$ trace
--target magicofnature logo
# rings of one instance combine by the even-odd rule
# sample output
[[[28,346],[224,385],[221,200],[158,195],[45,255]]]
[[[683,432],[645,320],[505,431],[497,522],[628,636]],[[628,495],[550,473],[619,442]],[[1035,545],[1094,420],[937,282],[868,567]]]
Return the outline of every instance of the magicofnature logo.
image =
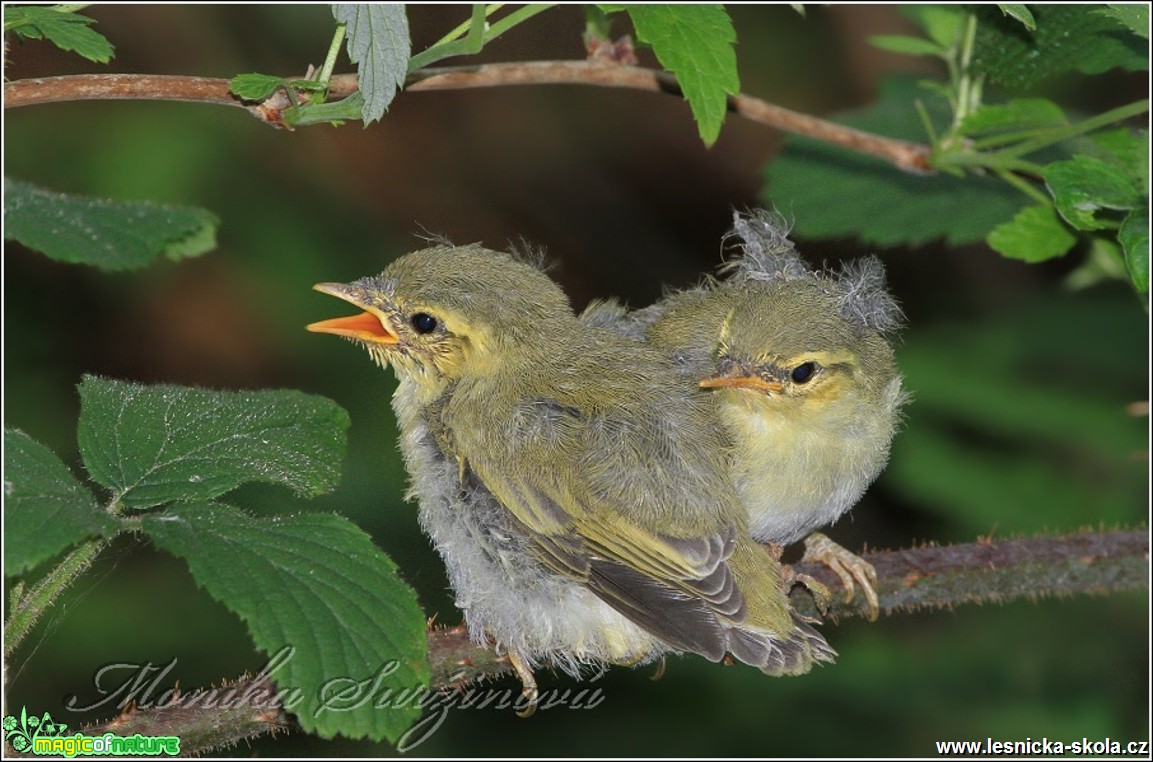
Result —
[[[29,715],[23,706],[19,716],[8,715],[3,718],[2,724],[5,743],[18,753],[71,758],[78,756],[155,756],[162,755],[177,756],[180,751],[180,738],[173,736],[144,736],[140,734],[129,736],[120,736],[110,732],[93,737],[82,733],[67,734],[68,725],[53,721],[49,713],[45,712],[42,716]]]

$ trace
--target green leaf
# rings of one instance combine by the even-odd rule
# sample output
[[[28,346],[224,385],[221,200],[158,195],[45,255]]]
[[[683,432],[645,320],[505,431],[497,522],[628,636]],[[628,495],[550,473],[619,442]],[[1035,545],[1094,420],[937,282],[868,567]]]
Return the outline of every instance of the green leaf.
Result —
[[[890,52],[908,55],[929,55],[944,57],[948,52],[937,43],[927,39],[902,35],[874,35],[869,38],[869,43],[878,48]]]
[[[1095,13],[1108,17],[1122,24],[1135,34],[1144,39],[1148,40],[1150,27],[1149,16],[1149,5],[1145,3],[1134,3],[1130,4],[1108,4],[1108,7],[1095,9]]]
[[[173,259],[199,255],[215,248],[215,231],[220,221],[212,213],[199,208],[158,204],[150,202],[124,202],[58,193],[25,182],[5,179],[5,237],[41,252],[50,258],[61,262],[87,264],[109,271],[135,269],[145,266],[161,254]]]
[[[1139,293],[1145,294],[1149,293],[1149,214],[1148,205],[1130,211],[1123,222],[1118,235],[1125,257],[1125,261],[1131,280]]]
[[[969,136],[985,133],[1031,130],[1064,126],[1068,124],[1067,118],[1058,105],[1046,99],[1038,98],[1013,99],[1005,104],[983,104],[963,121],[960,130],[961,134]]]
[[[298,689],[300,703],[291,707],[304,729],[329,738],[339,733],[349,737],[396,740],[422,712],[416,704],[428,682],[426,623],[413,590],[399,578],[394,563],[374,545],[366,534],[344,518],[328,513],[261,519],[251,517],[228,505],[202,503],[182,506],[143,519],[143,529],[158,547],[185,559],[195,580],[219,601],[242,618],[258,648],[270,655],[292,647],[292,657],[271,675],[282,689]],[[383,701],[390,695],[409,696],[410,701]]]
[[[1039,262],[1066,254],[1076,242],[1076,238],[1062,223],[1052,206],[1040,205],[1023,209],[1011,221],[1000,224],[990,232],[987,241],[990,246],[1004,256],[1029,262]]]
[[[249,481],[286,485],[301,495],[316,496],[337,486],[349,420],[346,412],[329,399],[293,391],[220,392],[168,385],[145,386],[86,376],[80,385],[81,409],[78,433],[81,454],[93,479],[114,492],[117,499],[132,508],[143,508],[177,500],[211,499]]]
[[[722,5],[672,5],[615,4],[599,6],[607,12],[626,10],[632,20],[639,41],[650,45],[662,67],[674,74],[697,122],[699,132],[706,145],[711,145],[716,141],[728,107],[727,95],[736,95],[740,89],[734,46],[736,34],[729,17]]]
[[[7,576],[19,574],[88,537],[113,533],[119,525],[116,520],[100,509],[90,491],[84,488],[54,453],[22,432],[14,429],[4,429],[4,572]]]
[[[1092,230],[1104,228],[1109,224],[1097,218],[1097,212],[1103,209],[1128,210],[1140,204],[1140,193],[1132,176],[1124,170],[1098,158],[1081,155],[1069,160],[1054,162],[1043,169],[1043,177],[1062,217],[1074,227],[1081,230]]]
[[[1148,70],[1147,44],[1119,28],[1118,22],[1093,11],[1098,6],[1071,4],[1032,5],[1037,27],[1035,34],[1026,33],[1016,21],[1007,18],[990,7],[977,7],[979,24],[972,65],[973,73],[986,74],[991,82],[1019,89],[1029,89],[1040,80],[1073,70],[1088,74],[1097,74],[1116,67],[1132,70]]]
[[[254,101],[263,101],[272,95],[276,89],[284,85],[286,81],[280,77],[256,73],[238,74],[230,80],[229,91],[243,100]]]
[[[928,36],[944,50],[952,48],[958,44],[964,28],[966,15],[964,7],[958,6],[922,5],[900,5],[900,12],[923,28]]]
[[[1149,134],[1147,130],[1138,130],[1134,131],[1124,127],[1098,131],[1089,136],[1088,143],[1082,150],[1086,153],[1107,161],[1128,174],[1138,183],[1142,195],[1149,195]]]
[[[792,136],[766,170],[765,202],[790,211],[796,218],[795,233],[802,238],[828,238],[856,236],[868,244],[881,246],[920,245],[943,238],[952,246],[983,241],[994,226],[1010,218],[1027,203],[1024,195],[990,176],[954,177],[950,175],[918,176],[902,172],[886,162],[808,138]],[[902,78],[884,83],[878,100],[871,106],[836,119],[840,123],[890,137],[911,140],[923,138],[923,129],[913,106],[918,94],[916,82]]]
[[[100,63],[107,63],[113,56],[114,48],[104,36],[88,27],[94,20],[62,9],[64,6],[4,6],[4,28],[23,38],[38,39],[47,39],[62,50],[74,52],[89,60]]]
[[[403,4],[334,4],[333,14],[337,21],[347,25],[347,49],[351,60],[358,66],[359,88],[364,98],[362,118],[365,125],[380,119],[406,79],[411,51],[409,28]]]
[[[1036,30],[1036,22],[1034,17],[1025,4],[997,4],[1002,13],[1015,19],[1023,25],[1028,31],[1032,32]]]

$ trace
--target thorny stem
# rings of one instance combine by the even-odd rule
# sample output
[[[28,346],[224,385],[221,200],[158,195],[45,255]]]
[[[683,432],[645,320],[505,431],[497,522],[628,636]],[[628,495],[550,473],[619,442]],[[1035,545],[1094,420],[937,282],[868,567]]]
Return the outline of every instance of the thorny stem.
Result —
[[[64,589],[89,568],[99,553],[109,542],[109,538],[96,538],[83,543],[71,552],[18,600],[13,603],[4,630],[4,656],[6,661]]]
[[[1149,539],[1146,530],[1117,530],[1031,537],[864,553],[860,556],[874,566],[878,579],[875,587],[882,612],[891,615],[926,609],[951,609],[963,605],[1085,594],[1117,593],[1149,586]],[[492,657],[492,649],[471,644],[463,627],[430,631],[430,662],[434,687],[442,687],[510,671],[510,665]],[[826,585],[834,596],[825,618],[834,622],[850,617],[869,615],[863,595],[856,595],[850,603],[844,603],[839,578],[826,566],[819,563],[799,563],[793,569]],[[802,614],[817,615],[810,593],[798,585],[790,595],[793,606]]]
[[[940,547],[930,546],[902,550],[865,553],[863,558],[875,566],[882,611],[893,614],[928,608],[951,608],[968,603],[986,603],[1075,594],[1105,594],[1147,587],[1149,542],[1146,530],[1080,532],[1068,535],[977,542]],[[119,734],[181,735],[183,753],[202,753],[265,733],[276,733],[287,726],[275,689],[259,678],[243,678],[208,692],[222,695],[220,701],[200,702],[205,706],[223,706],[235,716],[216,718],[210,713],[184,709],[179,701],[159,708],[135,709],[107,723],[84,729],[91,736],[112,728]],[[473,644],[464,626],[431,629],[428,634],[432,692],[459,690],[471,682],[490,679],[511,671],[510,663],[491,647]],[[796,564],[795,571],[812,576],[830,588],[835,597],[826,616],[831,620],[867,614],[860,594],[848,605],[837,596],[840,589],[836,575],[822,564]],[[798,612],[810,615],[816,614],[810,594],[797,586],[790,597]],[[244,701],[223,701],[228,696],[244,696]]]

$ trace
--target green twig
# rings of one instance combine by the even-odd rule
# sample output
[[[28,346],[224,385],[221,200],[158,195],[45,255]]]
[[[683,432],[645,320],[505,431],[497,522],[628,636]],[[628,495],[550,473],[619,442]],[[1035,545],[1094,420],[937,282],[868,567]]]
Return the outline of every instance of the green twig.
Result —
[[[481,4],[476,4],[469,22],[467,22],[467,35],[462,39],[453,39],[460,34],[461,27],[456,28],[447,36],[426,50],[410,58],[408,69],[410,73],[448,57],[478,53],[483,48],[486,20],[489,11]],[[490,6],[495,10],[497,6]]]
[[[940,145],[939,141],[939,137],[933,125],[927,110],[922,102],[919,98],[914,101],[915,108],[921,120],[926,133],[929,139],[930,145],[936,148]]]
[[[480,18],[486,19],[498,10],[503,7],[503,3],[486,4],[474,4],[472,13],[467,21],[463,22],[431,46],[430,49],[451,43],[477,27],[478,23],[478,13],[482,14]]]
[[[978,139],[971,139],[970,148],[977,151],[982,151],[1028,140],[1045,137],[1051,134],[1055,127],[1041,127],[1007,132]]]
[[[959,135],[962,122],[980,105],[981,95],[981,78],[973,76],[970,70],[977,29],[977,19],[975,14],[969,13],[966,19],[965,26],[960,42],[960,46],[956,53],[957,60],[950,63],[949,67],[956,94],[949,100],[953,101],[954,115],[948,138],[953,140]]]
[[[331,78],[340,49],[346,34],[346,23],[338,23],[324,63],[315,78],[316,81],[327,84]]]
[[[1001,170],[996,173],[1002,180],[1034,200],[1046,205],[1052,205],[1052,200],[1050,196],[1042,191],[1024,178],[1014,172],[1006,170]]]
[[[459,34],[460,26],[432,47],[410,58],[409,73],[416,71],[445,58],[460,55],[469,55],[477,53],[487,44],[505,32],[534,16],[550,8],[556,4],[529,4],[517,10],[488,26],[487,19],[494,11],[502,6],[498,3],[487,7],[480,5],[474,6],[473,15],[469,23],[468,32],[464,39],[451,39]]]
[[[500,20],[493,23],[485,33],[484,40],[486,44],[515,26],[544,11],[553,7],[556,3],[531,4],[519,9]]]
[[[947,172],[956,169],[985,170],[997,173],[1014,172],[1040,177],[1043,170],[1042,165],[1019,158],[1008,156],[1003,153],[985,153],[973,151],[971,145],[949,148],[934,153],[932,159],[933,168]]]
[[[78,576],[88,569],[98,554],[110,542],[109,538],[99,538],[87,541],[76,548],[13,605],[4,629],[4,653],[6,661],[60,594]]]
[[[1147,112],[1149,108],[1149,100],[1145,99],[1121,106],[1074,124],[1048,131],[1048,134],[1034,138],[998,152],[992,156],[1013,158],[1025,155],[1080,135],[1088,133],[1109,125]]]

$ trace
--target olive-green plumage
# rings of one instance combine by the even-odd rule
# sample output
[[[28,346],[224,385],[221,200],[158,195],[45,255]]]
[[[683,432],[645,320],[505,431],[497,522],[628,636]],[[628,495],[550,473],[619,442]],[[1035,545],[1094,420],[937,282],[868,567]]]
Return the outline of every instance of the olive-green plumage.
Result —
[[[712,397],[734,447],[733,480],[748,512],[752,535],[759,541],[788,544],[835,520],[852,506],[885,465],[904,397],[892,350],[886,338],[900,323],[900,310],[885,289],[882,265],[870,257],[836,272],[817,272],[807,267],[787,237],[787,225],[776,215],[764,212],[736,216],[732,236],[740,240],[741,254],[722,268],[728,277],[668,297],[650,308],[629,314],[614,304],[595,305],[581,317],[588,324],[606,326],[644,340],[676,362],[684,374],[701,382],[702,393]]]
[[[444,559],[457,600],[478,643],[490,636],[526,665],[551,664],[575,672],[586,662],[643,663],[671,651],[689,651],[718,661],[728,653],[771,674],[796,674],[834,655],[819,634],[790,610],[780,565],[750,539],[747,518],[728,474],[729,449],[707,397],[697,394],[662,353],[613,332],[579,323],[560,289],[536,267],[509,256],[474,246],[438,246],[401,257],[379,275],[348,284],[323,284],[317,288],[366,309],[365,315],[313,324],[310,329],[346,335],[364,345],[379,363],[391,363],[401,383],[392,402],[401,428],[401,444],[423,526]]]

